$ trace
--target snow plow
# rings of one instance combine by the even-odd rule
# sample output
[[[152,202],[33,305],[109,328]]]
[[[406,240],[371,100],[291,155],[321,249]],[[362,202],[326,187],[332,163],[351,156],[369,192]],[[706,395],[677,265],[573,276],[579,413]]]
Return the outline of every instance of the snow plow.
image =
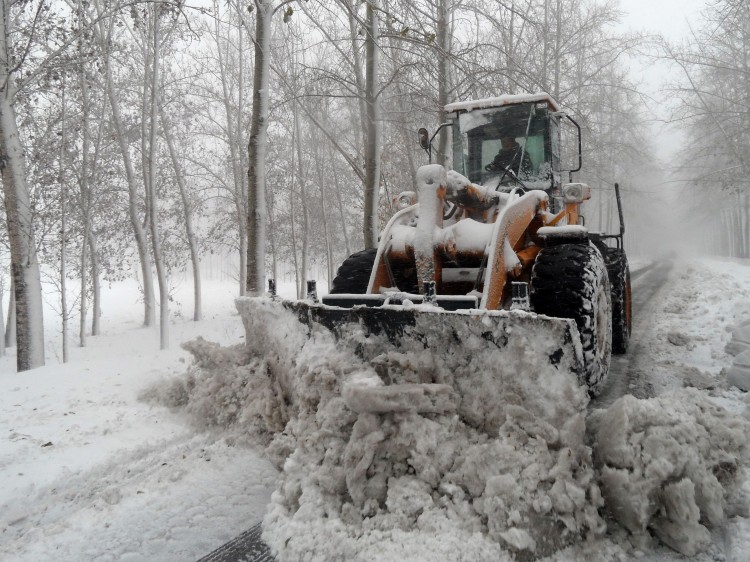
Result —
[[[475,559],[490,559],[503,549],[540,557],[604,529],[601,494],[593,477],[591,453],[585,442],[585,419],[588,397],[600,391],[613,353],[626,350],[630,331],[630,293],[627,261],[622,247],[623,227],[613,236],[590,232],[583,223],[581,204],[590,198],[591,188],[571,180],[580,167],[580,129],[546,93],[458,103],[446,107],[453,139],[453,170],[431,163],[418,169],[415,189],[396,197],[397,210],[380,234],[378,247],[353,254],[339,268],[329,293],[319,301],[312,282],[306,300],[288,301],[278,298],[271,282],[268,297],[236,300],[247,334],[242,353],[251,406],[272,438],[268,450],[283,473],[264,523],[264,537],[281,559],[297,560],[315,550],[321,559],[355,560],[365,536],[380,544],[379,533],[414,532],[415,549],[436,529],[450,528],[461,545],[482,535]],[[567,170],[561,157],[561,122],[565,119],[577,136],[577,152]],[[420,143],[430,154],[432,138],[420,129]],[[313,546],[305,537],[321,537]]]
[[[453,170],[431,163],[417,171],[417,192],[406,191],[395,198],[397,210],[381,234],[378,247],[355,253],[344,261],[321,304],[313,294],[307,302],[281,303],[311,329],[324,328],[340,341],[358,339],[352,350],[367,360],[388,349],[417,348],[462,356],[478,352],[461,340],[470,335],[481,340],[498,361],[516,327],[523,325],[539,333],[546,331],[557,344],[544,351],[550,363],[572,369],[592,395],[598,392],[609,369],[611,352],[622,353],[627,349],[631,323],[629,271],[622,243],[624,230],[618,190],[621,231],[613,236],[590,232],[583,224],[580,205],[592,196],[589,185],[572,182],[572,174],[581,168],[580,127],[545,93],[455,103],[446,107],[452,132]],[[563,170],[560,131],[563,119],[574,125],[577,136],[576,166]],[[425,129],[420,129],[420,145],[431,154],[431,139]],[[362,342],[377,340],[383,345],[373,352]],[[567,172],[569,183],[561,181]]]

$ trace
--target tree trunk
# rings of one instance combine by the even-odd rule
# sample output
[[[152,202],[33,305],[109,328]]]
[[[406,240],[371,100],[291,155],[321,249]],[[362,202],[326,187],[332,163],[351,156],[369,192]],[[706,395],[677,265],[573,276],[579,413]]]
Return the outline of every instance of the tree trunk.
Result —
[[[84,239],[81,246],[80,263],[80,318],[79,335],[80,347],[86,347],[86,322],[87,318],[88,280],[88,251],[87,236],[89,228],[87,224],[84,227]],[[84,218],[84,222],[87,221],[87,213],[83,212]],[[85,173],[85,167],[83,167],[82,173]]]
[[[95,236],[90,228],[88,235],[88,240],[91,268],[92,292],[92,319],[91,336],[99,336],[101,332],[100,324],[101,312],[101,302],[100,269],[98,257],[98,253]]]
[[[183,208],[186,234],[189,246],[193,274],[194,286],[194,312],[193,321],[200,321],[202,316],[201,279],[198,247],[194,231],[192,217],[185,179],[175,148],[169,124],[165,116],[163,108],[160,107],[160,112],[162,123],[162,129],[176,176]]]
[[[449,89],[449,59],[450,47],[449,10],[448,4],[450,0],[439,0],[438,7],[437,30],[437,46],[436,53],[438,69],[437,75],[438,81],[438,125],[446,121],[445,107],[448,103]],[[439,133],[437,163],[447,167],[448,159],[448,128],[444,127]]]
[[[9,304],[5,332],[4,343],[6,348],[10,348],[15,346],[16,338],[16,319],[15,282],[13,277],[11,274],[11,280],[9,294]]]
[[[334,183],[334,187],[338,210],[340,216],[342,232],[344,237],[346,256],[350,256],[352,252],[349,239],[347,226],[346,215],[344,211],[344,207],[340,189],[340,186],[338,178],[338,174],[334,173],[333,175]]]
[[[379,229],[378,213],[379,195],[381,140],[381,125],[380,120],[378,83],[379,55],[377,40],[378,36],[378,11],[377,0],[373,0],[367,4],[367,23],[365,37],[366,63],[366,89],[365,96],[367,115],[367,140],[365,150],[365,169],[364,218],[363,232],[365,249],[377,247],[377,240]]]
[[[155,300],[152,267],[152,262],[148,250],[147,234],[138,215],[138,191],[127,136],[120,111],[119,98],[115,90],[110,61],[108,57],[105,64],[107,97],[110,103],[112,123],[114,127],[124,166],[128,190],[128,212],[135,239],[141,266],[144,302],[144,327],[153,326],[155,322]],[[103,29],[103,22],[99,22],[99,40],[102,44],[107,45],[106,35]]]
[[[561,0],[557,0],[556,9],[556,20],[555,43],[555,52],[554,81],[553,96],[555,100],[559,102],[560,88],[560,72],[562,55],[561,51],[562,41],[562,5]]]
[[[301,241],[302,246],[301,251],[301,273],[298,288],[298,298],[303,299],[306,295],[306,283],[308,272],[308,253],[309,243],[308,239],[309,223],[309,209],[307,195],[307,187],[308,179],[305,174],[302,158],[302,142],[300,126],[299,114],[296,101],[295,103],[294,116],[294,122],[296,142],[297,164],[297,175],[299,183],[299,188],[303,222],[302,226]]]
[[[152,8],[153,16],[151,46],[153,55],[149,102],[149,133],[147,159],[146,165],[148,178],[146,188],[149,213],[149,221],[151,232],[152,250],[159,288],[160,320],[160,349],[167,349],[169,345],[169,293],[165,266],[162,254],[161,242],[158,219],[158,208],[156,158],[157,131],[158,117],[158,100],[160,60],[159,46],[160,38],[160,24],[159,4]]]
[[[359,94],[357,97],[357,104],[361,126],[357,130],[356,137],[358,153],[366,141],[365,137],[367,130],[367,111],[364,93],[365,91],[365,86],[362,74],[362,64],[358,44],[359,21],[355,16],[357,8],[354,1],[350,0],[347,6],[349,29],[349,35],[352,52],[352,67],[355,83]]]
[[[743,207],[744,223],[744,249],[743,258],[750,258],[750,193],[745,192],[745,202]]]
[[[549,92],[548,72],[549,50],[549,2],[552,0],[544,0],[544,8],[543,29],[542,34],[543,48],[541,66],[541,77],[540,81],[544,91]]]
[[[59,158],[59,173],[61,214],[60,239],[60,295],[61,313],[62,347],[63,363],[67,363],[69,356],[69,322],[67,300],[67,213],[66,205],[67,189],[64,174],[65,151],[66,137],[66,116],[65,81],[63,77],[61,100],[62,111],[60,128],[61,132]]]
[[[217,50],[222,91],[222,102],[225,110],[226,122],[225,127],[230,154],[234,189],[235,206],[238,224],[240,261],[239,275],[240,295],[245,294],[247,267],[246,263],[247,251],[246,241],[247,227],[247,212],[245,200],[246,195],[242,156],[242,124],[241,120],[244,114],[244,92],[243,53],[242,44],[243,40],[242,25],[238,25],[238,39],[239,73],[237,88],[237,101],[238,107],[235,112],[232,107],[235,101],[232,95],[229,80],[226,70],[226,63],[220,43],[219,18],[215,20],[215,31],[217,39]],[[214,6],[218,14],[218,3],[214,1]]]
[[[256,29],[254,54],[253,103],[250,134],[248,144],[248,238],[247,261],[247,292],[251,297],[263,294],[265,281],[266,225],[266,204],[265,197],[267,134],[269,105],[270,49],[272,6],[270,0],[255,0],[256,9]]]
[[[320,191],[321,214],[322,218],[326,252],[326,277],[329,290],[333,279],[333,263],[332,244],[329,229],[327,210],[329,202],[326,196],[326,189],[329,179],[324,172],[323,168],[325,160],[321,151],[321,143],[316,133],[314,136],[315,156],[317,175]]]
[[[295,148],[297,129],[293,126],[292,137],[292,144],[291,148],[292,156],[291,167],[290,165],[291,174],[289,192],[290,214],[291,247],[293,264],[295,276],[295,294],[299,299],[300,273],[297,252],[297,239],[295,219],[296,203],[296,196],[294,188],[296,184],[296,180],[297,168],[296,164],[297,152]],[[298,105],[293,105],[295,113]]]
[[[40,272],[37,257],[28,186],[26,182],[24,155],[17,128],[15,113],[9,99],[7,77],[0,76],[0,82],[7,84],[0,92],[0,157],[5,205],[7,214],[7,224],[11,250],[11,265],[14,282],[16,307],[17,370],[22,371],[44,366],[44,342]]]
[[[269,196],[270,205],[268,205],[268,223],[271,234],[269,239],[272,262],[272,278],[278,282],[278,257],[275,239],[274,202],[273,198]]]
[[[91,179],[97,168],[96,156],[93,163],[90,163],[90,153],[91,130],[90,121],[91,107],[89,93],[89,86],[85,71],[85,66],[81,64],[78,71],[79,85],[81,93],[82,139],[81,152],[81,166],[79,179],[80,201],[80,211],[83,224],[83,231],[80,260],[80,316],[79,339],[81,347],[85,347],[87,331],[86,325],[88,310],[88,278],[89,254],[88,240],[92,227],[92,214],[93,210],[91,188]]]
[[[4,357],[6,352],[5,339],[4,334],[5,336],[4,314],[3,307],[4,289],[2,281],[0,281],[0,335],[3,335],[0,338],[0,357]]]
[[[0,163],[7,220],[7,227],[11,253],[11,265],[16,303],[16,324],[17,366],[18,372],[44,366],[44,337],[40,270],[37,256],[29,190],[26,180],[25,156],[19,135],[14,107],[14,79],[9,68],[11,51],[8,41],[10,23],[12,19],[8,13],[10,4],[8,0],[0,0],[0,62],[0,85]]]

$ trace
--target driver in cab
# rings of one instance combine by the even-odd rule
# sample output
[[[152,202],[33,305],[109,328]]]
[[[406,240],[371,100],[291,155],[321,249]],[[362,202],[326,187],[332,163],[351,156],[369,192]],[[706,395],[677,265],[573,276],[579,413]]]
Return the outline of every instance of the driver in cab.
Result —
[[[490,164],[485,167],[485,171],[502,173],[505,175],[506,171],[511,171],[517,177],[522,175],[528,177],[532,170],[532,163],[528,154],[514,137],[503,137],[501,140],[501,149]]]

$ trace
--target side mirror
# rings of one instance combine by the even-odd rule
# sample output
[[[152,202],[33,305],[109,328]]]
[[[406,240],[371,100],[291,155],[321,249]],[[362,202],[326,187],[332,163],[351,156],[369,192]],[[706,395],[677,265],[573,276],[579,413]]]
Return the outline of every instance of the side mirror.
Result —
[[[429,131],[423,127],[418,130],[419,142],[422,149],[429,151],[430,146]]]

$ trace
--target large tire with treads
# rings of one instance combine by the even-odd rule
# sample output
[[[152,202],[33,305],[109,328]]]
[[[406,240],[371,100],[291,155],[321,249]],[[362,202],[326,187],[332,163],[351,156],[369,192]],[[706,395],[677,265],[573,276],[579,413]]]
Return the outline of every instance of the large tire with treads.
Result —
[[[630,273],[627,258],[624,250],[619,248],[607,248],[604,256],[611,288],[612,320],[612,353],[617,354],[623,354],[627,352],[632,326],[632,309]]]
[[[365,294],[367,289],[377,253],[377,248],[363,250],[355,253],[350,256],[341,264],[331,285],[331,294]],[[418,293],[418,287],[415,267],[411,265],[398,264],[392,269],[393,281],[399,290],[408,293]]]
[[[588,386],[589,392],[593,397],[600,392],[609,369],[612,345],[612,324],[610,287],[608,273],[601,253],[594,245],[570,243],[552,246],[540,250],[532,270],[530,297],[533,309],[538,313],[553,317],[574,319],[580,335],[584,361],[582,382]]]
[[[370,248],[354,253],[345,260],[338,269],[336,276],[333,280],[330,292],[332,294],[362,294],[366,293],[377,252],[377,248]]]

